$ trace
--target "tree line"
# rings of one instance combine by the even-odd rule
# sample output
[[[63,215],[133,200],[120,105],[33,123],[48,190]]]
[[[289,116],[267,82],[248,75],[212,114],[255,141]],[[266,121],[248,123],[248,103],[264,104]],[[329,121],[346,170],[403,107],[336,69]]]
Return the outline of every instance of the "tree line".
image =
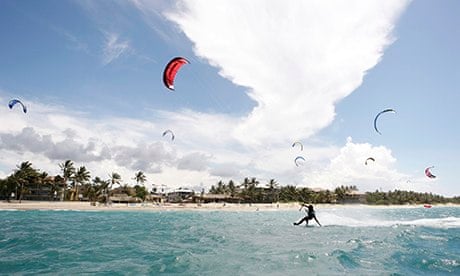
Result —
[[[0,199],[12,200],[37,199],[48,199],[72,201],[81,200],[80,195],[86,200],[94,202],[111,202],[110,197],[114,192],[114,186],[119,185],[116,191],[145,200],[149,192],[144,185],[147,179],[142,171],[136,172],[132,179],[136,182],[136,186],[121,185],[121,177],[119,173],[115,172],[110,173],[106,179],[97,176],[91,179],[91,175],[85,166],[75,167],[73,161],[67,160],[59,164],[61,174],[52,177],[46,172],[42,172],[38,169],[34,168],[31,162],[27,161],[20,163],[13,172],[4,179],[0,179]],[[298,187],[291,185],[281,185],[275,179],[271,179],[264,184],[255,178],[246,178],[239,184],[231,180],[225,183],[221,180],[209,189],[209,193],[226,195],[230,200],[257,203],[288,202],[331,203],[358,203],[378,205],[401,204],[414,204],[455,203],[460,204],[460,196],[448,198],[430,193],[423,193],[397,190],[385,192],[381,191],[369,192],[362,194],[357,193],[358,189],[356,185],[342,186],[337,187],[333,190],[314,190],[307,187]]]
[[[395,191],[382,192],[378,190],[374,192],[370,192],[366,193],[366,200],[367,204],[380,205],[403,204],[425,204],[423,203],[432,204],[440,204],[451,203],[460,204],[460,198],[459,196],[448,198],[430,193],[420,193],[411,191],[393,190]]]
[[[80,195],[87,200],[94,202],[110,202],[110,197],[113,192],[113,186],[117,184],[120,185],[119,190],[129,195],[139,197],[144,201],[148,193],[146,189],[143,185],[146,181],[146,175],[141,171],[136,172],[133,178],[138,184],[134,186],[134,190],[127,185],[121,186],[121,177],[119,173],[115,172],[110,173],[105,180],[98,176],[91,179],[91,175],[85,166],[76,167],[71,159],[59,164],[61,174],[55,176],[51,176],[46,172],[42,172],[38,169],[34,168],[31,162],[27,161],[23,162],[14,169],[13,173],[8,176],[4,179],[0,179],[0,197],[8,201],[13,199],[21,201],[26,198],[29,199],[48,199],[72,201],[81,200]]]
[[[215,185],[211,186],[209,193],[227,195],[231,198],[238,198],[245,202],[263,203],[276,202],[295,202],[322,203],[358,203],[374,205],[407,204],[431,204],[442,203],[440,204],[451,203],[460,204],[460,197],[447,198],[440,195],[410,191],[405,191],[397,190],[385,192],[382,191],[368,192],[361,194],[357,193],[358,189],[356,185],[345,186],[341,185],[333,190],[316,190],[306,187],[298,187],[291,185],[280,185],[276,180],[271,179],[265,184],[261,183],[255,178],[245,178],[239,186],[231,179],[227,184],[221,180]]]
[[[266,184],[262,184],[255,178],[245,178],[240,185],[236,185],[232,179],[226,185],[223,181],[219,181],[216,186],[212,185],[208,193],[219,194],[225,194],[231,197],[240,199],[246,202],[262,203],[275,202],[299,202],[322,203],[334,203],[341,199],[345,198],[345,195],[357,190],[357,186],[343,186],[337,187],[334,191],[326,190],[315,191],[306,187],[298,187],[291,185],[281,185],[274,179],[270,179]]]

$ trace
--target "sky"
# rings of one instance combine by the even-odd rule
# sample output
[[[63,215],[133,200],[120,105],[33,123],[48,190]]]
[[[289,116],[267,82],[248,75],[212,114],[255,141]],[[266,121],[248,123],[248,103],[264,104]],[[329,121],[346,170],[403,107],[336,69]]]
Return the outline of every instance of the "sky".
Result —
[[[460,195],[460,186],[455,173],[459,172],[460,141],[459,113],[460,47],[460,2],[455,0],[432,1],[426,0],[277,1],[267,0],[83,1],[64,0],[22,1],[3,0],[0,6],[0,177],[7,177],[21,162],[30,161],[34,167],[53,175],[60,174],[59,164],[70,158],[77,167],[86,166],[94,177],[108,178],[112,172],[119,172],[124,184],[133,185],[135,173],[140,170],[146,174],[148,187],[164,185],[170,189],[185,187],[197,190],[206,189],[220,180],[242,182],[245,177],[256,177],[262,187],[272,178],[282,185],[329,189],[342,185],[355,185],[362,191],[403,189],[451,196]],[[167,90],[162,81],[163,68],[173,57],[185,57],[191,62],[181,67],[175,79],[175,91]],[[8,109],[10,99],[20,99],[29,109],[25,115],[18,106]],[[374,116],[389,107],[397,113],[384,113],[378,120],[379,135],[373,128]],[[167,129],[174,131],[175,139],[161,135]],[[433,179],[425,176],[424,169],[432,166]],[[296,166],[294,160],[298,155],[305,158]],[[291,144],[297,141],[303,143],[303,150]],[[365,165],[367,157],[372,157],[376,160]]]

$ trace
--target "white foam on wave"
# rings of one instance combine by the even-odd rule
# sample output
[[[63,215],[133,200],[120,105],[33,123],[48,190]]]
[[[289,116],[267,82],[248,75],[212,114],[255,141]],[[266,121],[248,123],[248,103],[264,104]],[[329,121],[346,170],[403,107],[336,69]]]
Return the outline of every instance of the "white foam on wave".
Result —
[[[398,224],[403,225],[427,226],[429,227],[450,228],[460,228],[460,218],[454,217],[447,217],[445,218],[434,218],[420,219],[409,221],[399,221]]]
[[[421,226],[437,228],[460,228],[460,217],[431,218],[427,218],[411,220],[394,220],[380,219],[377,217],[367,217],[367,216],[357,219],[358,218],[343,216],[338,214],[330,213],[322,214],[320,221],[323,225],[335,226],[362,227],[396,227],[400,225],[409,226]]]

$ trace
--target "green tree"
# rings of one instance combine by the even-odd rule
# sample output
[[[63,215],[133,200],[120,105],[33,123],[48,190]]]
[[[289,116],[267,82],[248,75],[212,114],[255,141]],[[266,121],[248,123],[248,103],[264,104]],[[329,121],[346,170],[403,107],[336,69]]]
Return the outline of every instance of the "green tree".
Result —
[[[334,191],[335,194],[338,201],[341,202],[344,198],[345,200],[345,193],[346,193],[344,189],[343,190],[343,186],[341,187],[337,187]]]
[[[299,197],[296,187],[291,185],[286,185],[288,186],[281,187],[280,192],[280,201],[285,202],[287,202],[298,201]]]
[[[135,177],[133,178],[136,182],[138,186],[140,182],[143,185],[146,181],[147,179],[145,175],[142,171],[137,171],[139,172],[135,173]]]
[[[9,197],[7,196],[8,192],[7,185],[7,179],[0,179],[0,198],[6,198],[9,202]]]
[[[60,169],[61,168],[63,180],[63,189],[62,196],[61,200],[65,200],[67,185],[68,181],[72,179],[75,173],[75,169],[74,164],[71,160],[67,160],[59,165]]]
[[[38,174],[38,182],[36,183],[39,183],[41,187],[47,187],[49,191],[48,198],[52,198],[54,195],[55,188],[54,184],[54,180],[52,177],[51,178],[47,172],[42,172]]]
[[[109,182],[108,180],[106,181],[102,180],[101,178],[97,176],[92,180],[92,184],[90,190],[89,188],[87,196],[89,197],[91,201],[95,202],[96,201],[101,197],[103,198],[103,202],[107,202],[107,198]]]
[[[5,179],[0,180],[0,194],[4,196],[3,197],[7,199],[8,202],[10,202],[11,196],[16,190],[17,188],[17,184],[13,176],[10,176]]]
[[[247,194],[249,198],[250,202],[254,202],[257,200],[258,194],[256,194],[256,189],[259,182],[254,176],[250,181],[247,190]]]
[[[119,188],[119,192],[123,193],[129,196],[135,196],[136,194],[135,189],[134,189],[126,184],[124,185]]]
[[[71,197],[71,200],[76,200],[78,199],[79,193],[79,185],[82,185],[86,183],[90,180],[90,173],[86,168],[85,166],[80,166],[77,170],[74,175],[74,179],[76,184],[75,187],[75,192],[73,195],[73,199]]]
[[[219,182],[218,180],[216,191],[219,194],[224,194],[225,192],[225,185],[221,179]]]
[[[117,172],[112,172],[112,174],[108,176],[111,178],[109,179],[110,187],[108,189],[107,196],[107,200],[109,204],[110,202],[110,191],[115,184],[120,184],[121,182],[121,178],[120,174],[116,173]]]
[[[230,180],[227,186],[230,193],[230,196],[233,198],[235,196],[236,192],[236,187],[233,181],[234,180]]]
[[[212,194],[216,194],[217,192],[217,190],[214,185],[211,185],[210,190],[209,188],[209,193]]]
[[[136,197],[143,199],[141,200],[144,201],[145,201],[145,199],[148,193],[147,189],[143,186],[136,185],[134,188],[135,188]]]
[[[34,169],[29,161],[24,161],[26,162],[23,162],[19,165],[17,165],[17,169],[15,170],[13,175],[13,179],[16,183],[19,188],[18,193],[19,191],[19,202],[21,203],[24,193],[26,193],[27,189],[27,185],[29,185],[32,183],[36,183],[39,175],[38,170]]]
[[[270,179],[268,183],[267,182],[267,186],[269,190],[269,198],[271,202],[276,202],[279,200],[278,197],[278,184],[275,179]]]

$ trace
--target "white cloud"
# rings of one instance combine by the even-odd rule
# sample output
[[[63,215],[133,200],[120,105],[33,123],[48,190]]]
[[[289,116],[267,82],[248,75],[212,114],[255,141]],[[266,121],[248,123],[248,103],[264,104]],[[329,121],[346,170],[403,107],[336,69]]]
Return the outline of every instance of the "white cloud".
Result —
[[[70,44],[69,43],[70,48],[78,51],[82,51],[86,53],[89,53],[88,46],[86,42],[84,42],[75,35],[69,31],[60,26],[52,25],[54,24],[49,24],[50,28],[55,32],[66,39]]]
[[[33,127],[24,127],[21,132],[16,134],[4,133],[0,133],[0,149],[5,150],[11,150],[19,152],[29,152],[37,154],[43,154],[51,160],[60,160],[69,158],[76,161],[86,162],[91,161],[97,161],[110,158],[106,150],[101,151],[102,154],[95,154],[95,141],[88,141],[87,145],[77,142],[74,138],[76,132],[67,129],[62,132],[67,136],[63,141],[54,142],[50,134],[42,135],[38,134]]]
[[[136,171],[141,170],[146,173],[149,184],[166,184],[170,188],[199,186],[208,187],[221,179],[239,182],[245,177],[257,177],[263,185],[268,179],[275,178],[279,183],[301,186],[320,187],[332,189],[339,185],[356,185],[362,190],[388,189],[401,188],[428,191],[430,187],[428,181],[398,172],[395,168],[396,160],[388,148],[381,146],[376,147],[366,143],[353,143],[350,137],[342,148],[332,145],[311,145],[304,141],[304,151],[286,144],[282,147],[268,146],[256,150],[244,147],[233,137],[226,135],[235,125],[235,121],[227,116],[196,113],[188,110],[171,113],[162,111],[153,115],[157,120],[140,120],[112,117],[93,120],[83,113],[68,111],[58,107],[41,105],[40,103],[30,103],[34,108],[26,116],[19,112],[7,112],[6,107],[0,107],[0,112],[11,117],[17,127],[13,128],[8,124],[0,124],[0,175],[6,175],[21,162],[29,160],[37,167],[52,174],[59,174],[58,164],[67,159],[73,160],[78,166],[85,165],[94,176],[105,178],[113,171],[120,172],[125,183],[135,184],[131,179]],[[175,130],[176,139],[171,141],[161,135],[166,126]],[[297,168],[292,161],[298,155],[304,156],[307,162]],[[370,156],[376,159],[366,167],[364,161]]]
[[[387,190],[400,189],[412,189],[415,187],[419,191],[425,187],[417,187],[407,182],[412,176],[396,171],[395,165],[397,160],[392,154],[391,150],[383,146],[373,146],[368,143],[353,143],[352,138],[349,137],[346,143],[335,157],[331,159],[329,164],[322,168],[313,171],[305,177],[304,182],[308,187],[320,187],[332,189],[341,185],[355,185],[362,191],[374,191],[377,189]],[[365,160],[370,157],[374,158],[375,162],[369,162],[365,166]]]
[[[220,74],[239,85],[247,87],[249,95],[257,102],[257,106],[239,125],[232,133],[243,142],[255,145],[267,143],[286,143],[294,137],[307,138],[331,123],[335,117],[334,104],[348,95],[361,84],[365,72],[377,64],[383,53],[384,48],[392,42],[391,32],[398,16],[409,1],[306,1],[302,0],[285,2],[273,0],[245,1],[194,1],[184,0],[179,2],[180,10],[167,13],[168,18],[177,23],[184,32],[195,45],[195,53],[220,69]]]
[[[113,158],[117,165],[134,170],[141,170],[148,173],[160,173],[163,165],[173,166],[176,159],[175,152],[167,149],[162,143],[158,142],[147,143],[140,141],[135,147],[119,146],[113,146],[111,150],[113,154]]]
[[[241,172],[241,168],[238,167],[238,164],[232,163],[225,163],[221,164],[217,164],[210,170],[210,174],[217,177],[239,179],[243,178],[243,176]]]
[[[115,60],[121,57],[122,55],[130,53],[131,49],[131,48],[130,44],[128,40],[122,40],[120,39],[118,34],[114,33],[106,33],[105,36],[105,43],[103,49],[103,64],[106,65],[111,63]]]
[[[59,174],[58,164],[70,158],[78,165],[85,165],[91,172],[93,177],[98,175],[105,179],[111,171],[119,172],[126,183],[130,183],[132,176],[138,170],[145,171],[150,183],[165,180],[170,187],[178,187],[187,183],[195,185],[199,183],[211,184],[215,177],[208,174],[208,165],[212,162],[213,156],[209,151],[196,151],[200,147],[205,149],[207,144],[214,144],[218,147],[220,139],[216,138],[216,132],[206,129],[209,120],[220,123],[223,129],[230,129],[225,116],[219,115],[215,116],[188,111],[178,112],[174,114],[167,112],[155,112],[151,116],[160,120],[139,120],[127,118],[109,117],[98,119],[91,119],[88,114],[67,110],[59,107],[46,105],[36,102],[29,102],[30,112],[26,114],[7,110],[6,106],[0,106],[0,111],[6,120],[0,119],[0,175],[5,176],[21,162],[29,160],[37,167],[52,174]],[[177,138],[173,142],[161,135],[166,126],[175,130]],[[168,176],[168,172],[173,172],[175,176]],[[196,138],[196,132],[201,134]],[[188,135],[194,138],[188,140]],[[166,120],[160,118],[170,117]],[[213,129],[219,133],[218,128]]]
[[[181,170],[203,171],[207,169],[210,157],[206,154],[198,152],[195,152],[188,154],[178,160],[177,168]]]

